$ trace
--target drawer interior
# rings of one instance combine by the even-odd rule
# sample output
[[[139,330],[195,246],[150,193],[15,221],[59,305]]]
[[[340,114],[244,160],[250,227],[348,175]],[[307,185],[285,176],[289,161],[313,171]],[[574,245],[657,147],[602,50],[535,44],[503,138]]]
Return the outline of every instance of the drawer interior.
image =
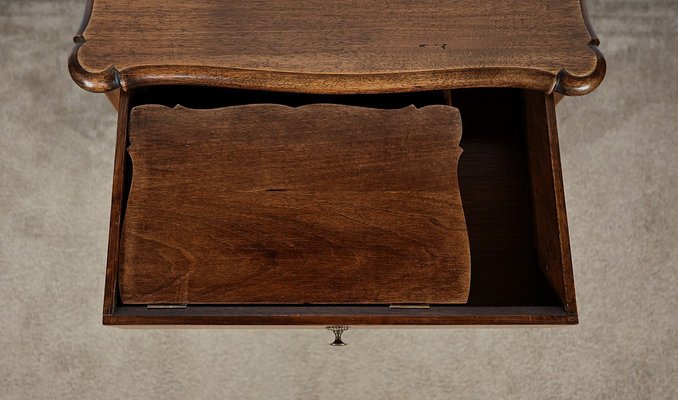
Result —
[[[213,324],[287,324],[364,323],[371,324],[542,323],[576,323],[568,242],[563,246],[563,224],[565,237],[567,233],[563,207],[561,216],[562,191],[557,144],[552,96],[540,93],[514,89],[478,89],[373,95],[307,95],[179,86],[138,88],[121,100],[121,110],[129,110],[137,105],[158,104],[171,107],[179,104],[187,108],[206,109],[246,104],[280,104],[294,106],[321,103],[352,105],[376,108],[402,108],[413,104],[418,107],[437,104],[452,105],[460,110],[462,123],[461,155],[458,166],[459,186],[468,233],[472,266],[469,297],[466,304],[433,306],[425,310],[392,310],[386,305],[276,305],[228,306],[210,305],[191,307],[184,310],[150,311],[138,305],[125,305],[116,287],[111,288],[115,298],[104,321],[111,324],[170,323]],[[125,156],[121,170],[120,220],[124,222],[126,202],[133,170],[129,156]],[[555,168],[558,174],[543,174]]]

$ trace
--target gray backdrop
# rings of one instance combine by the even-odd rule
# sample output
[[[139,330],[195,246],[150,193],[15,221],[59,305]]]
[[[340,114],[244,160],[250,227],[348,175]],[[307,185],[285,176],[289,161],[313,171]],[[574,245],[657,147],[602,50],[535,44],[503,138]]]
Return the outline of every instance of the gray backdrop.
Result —
[[[84,92],[71,81],[65,63],[80,21],[85,1],[0,1],[0,296],[0,399],[104,398],[109,399],[336,398],[575,399],[678,399],[677,265],[678,261],[678,67],[678,1],[589,1],[590,16],[608,63],[608,74],[600,89],[586,97],[565,99],[558,108],[564,176],[581,325],[572,327],[469,329],[358,329],[345,334],[350,346],[338,349],[327,346],[331,334],[320,329],[126,330],[101,326],[101,315],[116,117],[105,97]]]

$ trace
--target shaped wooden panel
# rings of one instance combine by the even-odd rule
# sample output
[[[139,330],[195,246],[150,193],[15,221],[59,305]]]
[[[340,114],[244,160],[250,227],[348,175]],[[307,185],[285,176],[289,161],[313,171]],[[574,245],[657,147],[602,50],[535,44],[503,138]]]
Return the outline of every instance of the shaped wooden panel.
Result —
[[[457,165],[460,155],[461,124],[458,110],[447,106],[386,110],[327,104],[294,108],[278,105],[249,105],[203,110],[146,105],[131,109],[129,132],[132,179],[122,229],[119,288],[123,304],[203,303],[210,304],[297,304],[466,303],[470,281],[470,249],[457,178]]]

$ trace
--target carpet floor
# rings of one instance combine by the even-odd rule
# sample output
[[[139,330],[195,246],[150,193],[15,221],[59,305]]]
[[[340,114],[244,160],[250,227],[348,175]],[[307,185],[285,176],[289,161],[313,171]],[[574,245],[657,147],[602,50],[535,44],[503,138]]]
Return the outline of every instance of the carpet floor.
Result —
[[[0,1],[0,201],[0,399],[265,399],[327,398],[376,399],[678,399],[678,135],[678,40],[678,3],[674,1],[589,0],[588,9],[608,63],[607,77],[596,93],[580,98],[567,98],[557,107],[574,268],[581,323],[571,327],[474,329],[357,329],[346,333],[347,348],[327,347],[331,334],[320,329],[123,330],[100,325],[116,118],[105,96],[86,93],[72,82],[65,63],[80,21],[85,1]]]

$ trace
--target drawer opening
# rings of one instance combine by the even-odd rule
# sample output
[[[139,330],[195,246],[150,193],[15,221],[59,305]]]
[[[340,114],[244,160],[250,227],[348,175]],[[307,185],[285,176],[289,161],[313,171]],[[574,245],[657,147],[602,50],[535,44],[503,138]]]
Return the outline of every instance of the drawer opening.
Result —
[[[131,102],[133,106],[144,104],[157,104],[172,107],[179,105],[187,108],[200,109],[207,109],[249,104],[278,104],[296,107],[311,104],[335,104],[386,109],[395,109],[407,107],[413,105],[419,108],[430,105],[449,105],[450,91],[433,91],[387,94],[335,95],[322,95],[278,92],[260,91],[189,86],[153,86],[136,89]]]
[[[509,89],[465,89],[452,91],[451,104],[460,110],[462,122],[462,135],[461,146],[464,150],[459,163],[459,182],[468,229],[472,263],[470,296],[467,306],[560,306],[561,302],[539,265],[531,186],[530,166],[527,153],[524,91]]]
[[[552,283],[553,279],[545,273],[543,257],[539,249],[547,233],[534,219],[543,217],[534,208],[535,186],[543,183],[533,181],[534,160],[530,160],[527,134],[535,134],[526,120],[526,99],[531,92],[517,89],[472,89],[375,95],[308,95],[181,86],[139,88],[130,97],[130,105],[159,104],[171,107],[180,104],[187,108],[205,109],[244,104],[282,104],[295,107],[307,104],[328,103],[377,108],[402,108],[413,104],[418,107],[437,104],[450,105],[460,110],[462,123],[461,156],[458,167],[459,184],[468,233],[471,255],[471,283],[468,303],[461,305],[432,306],[425,314],[474,315],[511,314],[515,310],[519,313],[537,316],[550,314],[567,316],[572,313],[564,307],[562,297]],[[353,309],[370,314],[376,306],[356,305],[334,306],[312,305],[296,305],[309,310],[327,309],[329,314]],[[206,313],[229,313],[245,305],[190,305],[188,313],[201,314],[196,308],[204,309]],[[133,172],[128,159],[124,181],[129,182]],[[130,306],[122,314],[132,315],[139,306]],[[268,306],[259,304],[250,306],[254,310],[264,310]],[[411,310],[395,311],[393,315],[409,315]],[[558,265],[550,265],[551,271],[558,269]],[[126,308],[117,297],[121,310]]]

